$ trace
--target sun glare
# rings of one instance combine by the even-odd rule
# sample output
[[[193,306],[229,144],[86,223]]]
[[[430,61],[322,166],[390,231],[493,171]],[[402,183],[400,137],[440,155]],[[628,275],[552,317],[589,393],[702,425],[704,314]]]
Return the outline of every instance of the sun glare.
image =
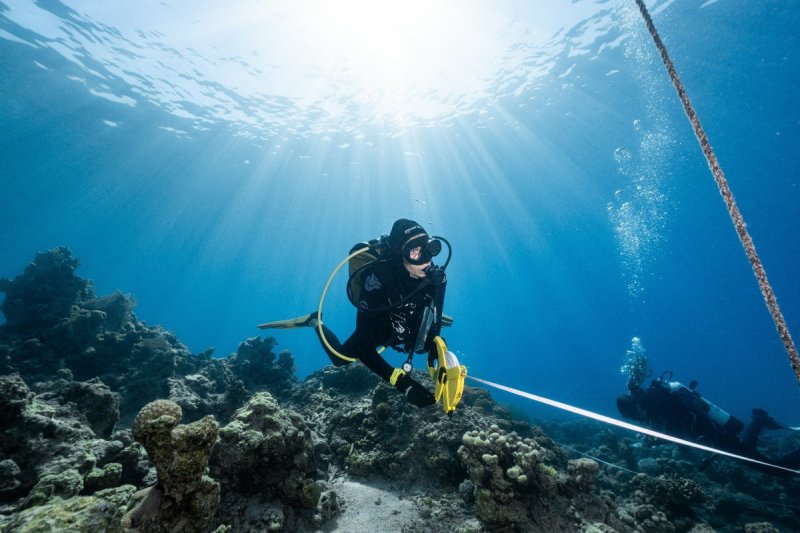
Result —
[[[112,99],[106,77],[116,78],[178,117],[202,121],[236,121],[254,132],[339,130],[352,133],[378,126],[394,132],[411,124],[437,123],[485,109],[485,102],[507,93],[521,80],[524,88],[548,70],[536,47],[586,15],[573,6],[542,18],[540,5],[522,0],[403,0],[293,0],[289,2],[264,2],[252,0],[230,4],[204,0],[193,1],[190,18],[177,3],[156,1],[111,3],[98,0],[62,0],[76,15],[74,24],[52,24],[46,9],[40,8],[36,31],[54,43],[70,43],[57,48],[67,59],[91,72],[82,60],[86,54],[99,59],[110,76],[97,76],[96,94]],[[5,14],[27,26],[32,3],[16,0]],[[76,31],[82,20],[92,31]],[[122,103],[134,102],[126,94]]]
[[[410,68],[425,57],[420,54],[434,49],[434,43],[441,34],[441,29],[437,28],[435,22],[438,17],[430,10],[420,10],[413,3],[393,5],[362,0],[352,0],[342,3],[328,3],[314,14],[321,49],[330,51],[333,60],[342,60],[342,65],[360,74],[402,79],[401,72],[406,75]]]
[[[321,3],[307,13],[308,36],[315,42],[310,44],[317,51],[316,60],[324,74],[339,80],[340,90],[351,93],[361,104],[382,105],[397,105],[412,98],[418,99],[422,96],[435,101],[446,101],[454,91],[461,94],[475,90],[490,77],[494,62],[503,50],[495,40],[484,34],[487,24],[480,24],[481,16],[467,4],[451,2],[426,2],[415,0],[403,2],[388,2],[361,0]]]

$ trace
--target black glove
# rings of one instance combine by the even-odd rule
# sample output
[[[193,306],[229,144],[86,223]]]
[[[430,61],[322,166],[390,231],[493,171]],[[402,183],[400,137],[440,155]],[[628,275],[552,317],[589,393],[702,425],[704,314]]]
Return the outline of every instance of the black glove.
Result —
[[[398,377],[395,387],[404,394],[408,402],[418,407],[424,407],[435,403],[434,395],[419,383],[409,376],[404,374]]]

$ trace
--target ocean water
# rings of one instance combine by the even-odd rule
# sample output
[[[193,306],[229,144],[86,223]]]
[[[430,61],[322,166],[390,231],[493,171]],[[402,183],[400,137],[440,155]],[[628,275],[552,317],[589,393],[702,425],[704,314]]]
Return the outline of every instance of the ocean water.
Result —
[[[472,375],[613,416],[626,379],[619,371],[634,336],[641,338],[656,376],[665,369],[744,421],[756,405],[791,425],[800,425],[798,383],[697,142],[633,1],[318,2],[133,2],[0,0],[0,277],[15,277],[38,251],[65,245],[83,262],[78,274],[93,280],[99,295],[119,290],[136,297],[138,318],[173,331],[195,353],[213,346],[220,357],[235,351],[239,342],[260,333],[254,325],[315,310],[327,277],[354,243],[387,233],[396,217],[413,218],[454,245],[445,311],[456,318],[445,338]],[[648,6],[725,172],[795,339],[800,339],[800,105],[796,96],[800,73],[800,4],[783,1],[648,2]],[[329,363],[310,329],[274,332],[279,348],[293,352],[301,378]],[[340,275],[326,299],[324,321],[343,337],[351,333],[355,312],[344,295],[345,277]],[[538,417],[562,417],[561,412],[501,393],[492,394]],[[403,356],[387,356],[398,367]]]

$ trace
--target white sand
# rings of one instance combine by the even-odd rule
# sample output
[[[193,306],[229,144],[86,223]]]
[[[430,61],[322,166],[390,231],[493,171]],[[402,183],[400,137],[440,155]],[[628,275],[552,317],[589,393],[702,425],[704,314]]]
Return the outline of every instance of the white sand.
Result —
[[[376,486],[368,485],[350,480],[343,480],[335,483],[333,487],[339,498],[342,509],[339,514],[323,525],[321,532],[344,532],[397,533],[405,526],[419,521],[418,510],[410,499],[400,499],[397,494]]]

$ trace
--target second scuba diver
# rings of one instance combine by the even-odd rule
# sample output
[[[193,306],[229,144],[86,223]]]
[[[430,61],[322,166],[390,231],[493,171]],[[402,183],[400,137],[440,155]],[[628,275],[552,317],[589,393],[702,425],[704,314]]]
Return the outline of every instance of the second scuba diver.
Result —
[[[409,375],[413,354],[425,352],[429,354],[429,366],[436,355],[435,338],[439,335],[442,324],[442,311],[447,279],[443,267],[436,266],[432,259],[442,250],[441,238],[433,238],[418,222],[400,218],[393,225],[388,237],[357,245],[352,250],[369,247],[365,257],[373,260],[352,271],[348,286],[351,302],[357,306],[356,329],[345,342],[341,343],[334,333],[319,321],[317,312],[293,319],[258,325],[260,329],[277,328],[314,327],[325,351],[336,367],[351,363],[348,358],[357,359],[403,394],[411,404],[420,407],[431,405],[436,401],[432,393]],[[408,355],[404,368],[393,368],[377,351],[380,346],[391,347]]]
[[[765,410],[758,408],[752,409],[752,419],[747,425],[707,400],[695,390],[696,382],[692,381],[688,386],[672,380],[672,373],[668,370],[660,378],[652,380],[647,388],[643,388],[643,383],[650,373],[649,365],[638,338],[634,338],[634,348],[627,353],[628,360],[621,370],[630,377],[627,385],[628,393],[617,398],[617,407],[623,417],[643,422],[654,429],[760,461],[791,469],[800,468],[800,449],[793,450],[779,458],[768,458],[757,450],[758,437],[763,429],[791,429],[776,422]],[[755,468],[777,476],[786,476],[785,471],[757,464]]]

